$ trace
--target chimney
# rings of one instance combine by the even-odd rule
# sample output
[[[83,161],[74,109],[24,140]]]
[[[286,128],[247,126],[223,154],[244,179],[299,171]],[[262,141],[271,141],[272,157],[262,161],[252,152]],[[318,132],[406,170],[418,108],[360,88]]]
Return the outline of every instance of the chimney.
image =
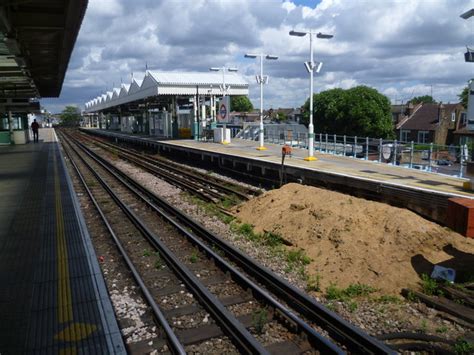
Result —
[[[440,125],[442,121],[445,120],[446,120],[446,116],[445,107],[441,102],[438,106],[438,122]]]

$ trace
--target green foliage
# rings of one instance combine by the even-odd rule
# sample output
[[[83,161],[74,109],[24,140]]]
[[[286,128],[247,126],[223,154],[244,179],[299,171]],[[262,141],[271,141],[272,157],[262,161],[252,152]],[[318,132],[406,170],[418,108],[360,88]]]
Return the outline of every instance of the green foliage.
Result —
[[[277,112],[276,119],[279,121],[286,121],[287,119],[287,115],[285,113],[281,112]]]
[[[308,276],[307,279],[307,283],[306,290],[307,292],[314,291],[318,292],[321,291],[320,283],[321,279],[321,275],[319,274],[314,275],[316,276]]]
[[[448,330],[447,326],[443,326],[445,325],[441,326],[435,329],[437,330],[434,330],[438,333],[442,334],[447,332]]]
[[[466,110],[468,106],[468,105],[469,87],[467,86],[465,87],[464,87],[462,91],[458,96],[460,100],[460,102]]]
[[[383,295],[378,298],[377,299],[378,302],[385,303],[394,303],[396,304],[401,302],[401,301],[398,297],[391,295]]]
[[[314,106],[313,110],[315,130],[317,132],[363,137],[367,136],[371,137],[392,138],[395,136],[392,125],[391,112],[391,107],[389,99],[374,89],[366,86],[359,86],[346,90],[338,88],[325,91],[314,95]],[[309,98],[303,106],[303,123],[309,123]]]
[[[145,249],[143,253],[143,256],[148,257],[152,255],[151,251],[149,249]]]
[[[311,258],[310,258],[305,254],[303,249],[300,249],[296,250],[292,250],[288,251],[287,256],[287,260],[290,265],[294,265],[301,266],[307,265],[311,262]]]
[[[253,106],[251,102],[247,96],[231,96],[231,109],[232,111],[243,112],[248,112],[253,110]]]
[[[157,259],[155,261],[154,267],[157,269],[161,269],[163,267],[163,263],[160,257],[157,257]]]
[[[422,95],[424,96],[419,96],[415,97],[408,102],[409,103],[415,104],[422,103],[437,103],[433,98],[432,96],[428,95]]]
[[[357,283],[359,284],[353,284],[349,285],[346,289],[338,288],[335,284],[331,284],[326,290],[326,298],[330,300],[334,300],[345,301],[349,300],[355,297],[366,296],[376,291],[376,289],[370,286]]]
[[[357,310],[358,306],[356,302],[352,301],[348,303],[348,308],[351,313],[352,313]]]
[[[459,338],[453,348],[453,349],[455,353],[460,355],[463,354],[472,354],[472,353],[474,350],[474,344],[467,341],[461,338],[460,340]]]
[[[442,295],[442,291],[438,287],[437,281],[431,278],[427,275],[426,274],[422,274],[421,279],[422,277],[422,288],[423,292],[427,295]]]
[[[198,262],[199,259],[198,252],[197,250],[193,250],[193,251],[189,259],[191,263],[195,263]]]
[[[252,323],[255,329],[258,334],[261,334],[266,323],[268,318],[268,313],[267,308],[263,308],[254,312],[252,316]]]
[[[421,321],[420,328],[421,333],[427,333],[428,329],[427,321],[424,319]]]
[[[78,126],[80,122],[80,118],[81,118],[79,109],[75,106],[66,106],[65,108],[60,115],[61,125],[68,126]]]
[[[415,293],[412,292],[414,291],[409,290],[407,295],[407,299],[412,302],[417,302],[418,300],[418,298]]]

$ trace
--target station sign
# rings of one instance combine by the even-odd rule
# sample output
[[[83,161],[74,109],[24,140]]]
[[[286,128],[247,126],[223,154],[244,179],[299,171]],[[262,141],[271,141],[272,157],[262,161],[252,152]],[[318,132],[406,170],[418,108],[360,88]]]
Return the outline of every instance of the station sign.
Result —
[[[229,122],[230,106],[230,96],[225,96],[219,100],[218,108],[217,117],[218,122],[220,122],[224,123]]]

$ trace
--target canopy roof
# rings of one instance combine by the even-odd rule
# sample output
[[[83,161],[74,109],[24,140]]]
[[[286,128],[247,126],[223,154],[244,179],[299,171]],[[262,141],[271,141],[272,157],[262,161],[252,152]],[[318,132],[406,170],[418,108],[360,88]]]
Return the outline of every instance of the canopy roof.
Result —
[[[89,0],[37,0],[33,1],[17,0],[8,1],[0,1],[0,96],[13,98],[55,97],[59,96],[68,64],[82,21]]]
[[[131,85],[122,85],[118,98],[114,95],[108,100],[103,100],[104,94],[92,100],[88,101],[85,105],[86,112],[92,112],[106,109],[155,96],[164,95],[196,95],[197,91],[201,95],[222,95],[221,87],[224,79],[226,86],[230,86],[225,95],[248,95],[248,84],[242,76],[234,72],[226,73],[224,77],[220,72],[169,72],[147,71],[143,80],[132,79]]]

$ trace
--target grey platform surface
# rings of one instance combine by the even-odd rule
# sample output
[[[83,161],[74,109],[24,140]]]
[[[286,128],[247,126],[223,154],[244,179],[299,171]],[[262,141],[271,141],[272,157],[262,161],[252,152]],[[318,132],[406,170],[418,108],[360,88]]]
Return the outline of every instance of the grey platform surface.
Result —
[[[125,349],[91,242],[76,200],[52,129],[40,130],[40,143],[31,143],[21,146],[0,147],[0,351],[1,355],[28,353],[53,354],[57,353],[90,354],[125,353]]]

